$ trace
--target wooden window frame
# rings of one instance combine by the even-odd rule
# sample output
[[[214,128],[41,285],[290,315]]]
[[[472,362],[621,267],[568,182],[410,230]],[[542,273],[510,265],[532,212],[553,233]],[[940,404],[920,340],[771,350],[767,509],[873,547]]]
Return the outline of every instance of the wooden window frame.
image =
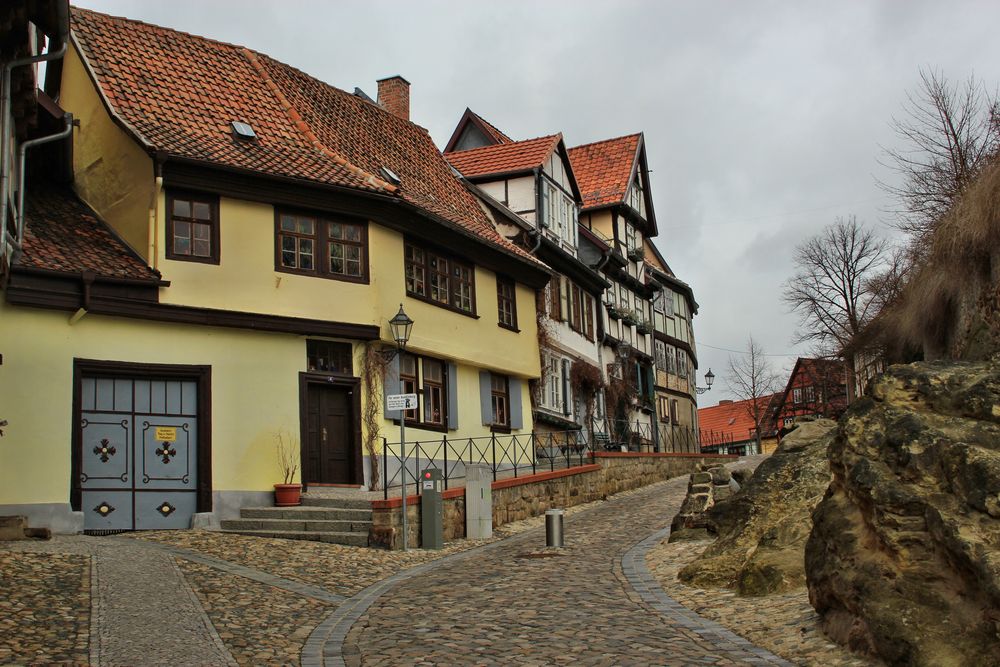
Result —
[[[276,272],[307,276],[368,285],[370,281],[368,222],[360,219],[335,216],[329,216],[302,210],[275,207],[274,222],[274,268]],[[284,266],[282,262],[282,235],[291,235],[297,238],[311,238],[313,242],[313,269],[304,269]],[[342,243],[361,247],[361,260],[362,276],[357,276],[332,272],[330,268],[329,243]],[[283,231],[281,227],[281,219],[283,215],[311,218],[314,222],[314,233],[310,235]],[[361,241],[355,242],[329,237],[329,228],[330,222],[360,227]]]
[[[165,257],[170,260],[191,262],[220,265],[220,230],[219,197],[216,195],[186,191],[179,191],[169,190],[166,196]],[[199,256],[187,254],[179,254],[174,252],[174,219],[173,210],[175,200],[195,202],[208,204],[211,210],[210,256]],[[188,222],[196,222],[205,223],[191,218]]]
[[[519,332],[517,319],[516,298],[516,283],[514,280],[497,275],[497,285],[498,317],[498,326],[515,332]],[[505,302],[509,302],[510,316],[510,322],[505,322],[503,317],[504,311],[503,306]],[[509,299],[504,293],[505,288],[510,290]]]
[[[316,373],[338,374],[349,376],[353,376],[353,369],[354,365],[353,354],[353,346],[350,342],[324,340],[320,339],[306,339],[307,372]],[[310,360],[313,355],[310,355],[310,346],[343,346],[347,348],[348,352],[348,360],[351,366],[345,370],[338,370],[322,369],[318,367],[311,367]],[[328,355],[328,359],[332,358],[332,355]]]
[[[430,428],[446,430],[448,422],[448,386],[447,363],[441,360],[427,357],[419,357],[421,385],[421,392],[424,402],[424,408],[421,412],[421,422],[424,428]],[[440,421],[428,421],[425,417],[431,397],[431,389],[437,389],[439,393],[440,413]],[[441,370],[441,381],[427,379],[426,366],[427,362],[438,364]]]
[[[416,393],[418,397],[418,407],[413,410],[404,411],[407,426],[424,430],[448,433],[449,413],[449,407],[448,403],[450,383],[455,380],[449,375],[448,362],[442,359],[404,352],[404,355],[414,359],[414,365],[415,375],[408,375],[403,372],[402,358],[399,365],[399,379],[405,383],[408,379],[413,381],[413,392],[406,391],[404,386],[404,393]],[[424,363],[427,359],[440,364],[442,369],[442,382],[433,384],[440,386],[442,399],[441,423],[430,422],[425,420],[425,408],[428,397],[426,392],[427,382],[424,370]],[[400,419],[394,418],[393,423],[398,425]]]
[[[456,258],[451,255],[439,252],[421,244],[406,240],[404,244],[404,288],[408,296],[445,309],[473,318],[478,318],[476,292],[475,265]],[[431,269],[431,257],[449,262],[447,275],[449,301],[445,303],[431,298],[431,274],[436,271]],[[456,280],[453,271],[456,266],[468,271],[470,277],[469,281],[471,310],[465,310],[452,304],[457,295],[456,285],[465,282]],[[424,287],[424,293],[413,291],[406,285],[405,276],[406,268],[410,265],[422,268],[424,275],[423,283]],[[406,247],[411,247],[422,252],[423,261],[419,264],[407,258]]]
[[[495,417],[497,412],[496,407],[496,400],[501,398],[504,409],[505,422],[499,422],[494,419],[491,424],[492,429],[509,432],[511,428],[510,399],[510,385],[508,376],[500,374],[490,373],[491,405],[491,414]],[[502,392],[498,391],[494,385],[494,380],[499,378],[503,380],[504,388]]]

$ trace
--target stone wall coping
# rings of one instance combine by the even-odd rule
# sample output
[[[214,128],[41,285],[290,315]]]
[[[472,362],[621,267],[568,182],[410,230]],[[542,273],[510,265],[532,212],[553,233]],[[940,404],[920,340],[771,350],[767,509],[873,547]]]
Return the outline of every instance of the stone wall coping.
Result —
[[[601,470],[601,466],[597,464],[589,464],[582,466],[560,470],[538,473],[530,475],[499,480],[491,483],[491,489],[496,490],[546,481],[563,477],[593,472]],[[370,501],[372,509],[390,509],[403,506],[401,497],[387,499]],[[443,500],[464,496],[465,487],[444,490],[441,495]],[[407,495],[407,506],[419,506],[421,496],[416,494]]]
[[[741,458],[737,455],[706,453],[663,452],[617,452],[610,451],[606,452],[594,452],[590,455],[595,459],[600,458],[697,458],[735,460]]]

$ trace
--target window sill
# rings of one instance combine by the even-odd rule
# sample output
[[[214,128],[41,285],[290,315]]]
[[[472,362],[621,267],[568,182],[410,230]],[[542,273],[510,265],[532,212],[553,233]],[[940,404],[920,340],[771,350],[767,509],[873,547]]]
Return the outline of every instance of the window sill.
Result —
[[[428,297],[410,292],[405,293],[409,297],[438,307],[447,310],[475,319],[480,319],[478,315],[474,312],[466,311],[458,308],[451,305],[436,301]]]
[[[510,426],[493,424],[494,425],[490,425],[490,432],[495,433],[510,434],[512,430]]]
[[[511,326],[498,321],[498,327],[508,330],[515,333],[520,333],[521,330],[515,326]]]
[[[280,273],[310,277],[315,278],[360,284],[369,284],[369,280],[368,276],[358,277],[336,274],[322,273],[316,271],[300,270],[292,269],[284,267],[275,267],[275,272]]]
[[[436,432],[447,433],[450,429],[446,426],[429,424],[422,422],[408,420],[404,423],[406,427],[416,429]],[[400,424],[399,419],[391,419],[393,424],[398,427]]]
[[[168,251],[165,255],[166,260],[199,263],[213,265],[220,265],[220,260],[218,256],[207,257],[203,257],[187,255],[178,255]]]

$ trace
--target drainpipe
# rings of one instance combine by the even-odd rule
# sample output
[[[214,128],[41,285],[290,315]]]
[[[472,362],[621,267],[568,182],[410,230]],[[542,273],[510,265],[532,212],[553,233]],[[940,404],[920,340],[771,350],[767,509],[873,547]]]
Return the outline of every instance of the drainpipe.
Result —
[[[25,141],[19,147],[18,159],[19,179],[18,199],[16,215],[15,236],[7,238],[7,242],[17,251],[21,250],[24,233],[24,214],[25,184],[26,154],[28,149],[43,144],[49,143],[66,138],[71,134],[74,126],[73,115],[67,112],[64,116],[65,122],[65,128],[58,133]]]
[[[17,67],[54,60],[63,57],[68,47],[68,3],[59,2],[60,48],[48,53],[13,60],[5,64],[0,75],[0,144],[0,215],[0,257],[5,257],[8,241],[7,222],[8,196],[10,177],[10,147],[8,143],[12,131],[11,102],[12,70]],[[23,182],[18,189],[23,192]],[[20,248],[18,243],[14,248]]]
[[[149,208],[148,229],[148,265],[154,269],[158,269],[158,204],[159,196],[162,190],[163,178],[160,174],[160,165],[156,164],[156,170],[158,175],[156,175],[154,188],[151,194],[151,199]]]

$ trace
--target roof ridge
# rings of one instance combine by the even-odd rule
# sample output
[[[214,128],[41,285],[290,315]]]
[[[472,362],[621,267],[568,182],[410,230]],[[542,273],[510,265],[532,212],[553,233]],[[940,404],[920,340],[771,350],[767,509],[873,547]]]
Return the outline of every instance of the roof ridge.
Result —
[[[596,141],[571,147],[568,150],[574,150],[594,146],[599,144],[608,143],[641,136],[642,131]]]
[[[332,159],[340,165],[366,180],[373,185],[392,192],[396,192],[398,187],[358,167],[339,154],[328,147],[320,140],[290,102],[260,62],[255,52],[245,47],[237,47],[239,51],[247,60],[262,78],[263,82],[268,89],[277,99],[283,111],[299,132],[317,149]]]
[[[174,28],[148,22],[124,16],[102,12],[80,6],[75,4],[70,5],[71,12],[75,12],[89,14],[93,14],[115,20],[141,25],[150,28],[158,30],[166,31],[209,42],[219,45],[235,49],[246,48],[244,46]]]
[[[562,138],[561,132],[549,135],[545,135],[528,139],[513,141],[506,143],[493,144],[460,151],[451,151],[445,155],[452,155],[460,153],[466,155],[477,152],[484,152],[488,150],[498,150],[543,140],[557,140]]]
[[[497,133],[500,137],[506,141],[501,143],[515,143],[515,140],[481,115],[467,107],[470,113],[472,114],[482,122]]]

